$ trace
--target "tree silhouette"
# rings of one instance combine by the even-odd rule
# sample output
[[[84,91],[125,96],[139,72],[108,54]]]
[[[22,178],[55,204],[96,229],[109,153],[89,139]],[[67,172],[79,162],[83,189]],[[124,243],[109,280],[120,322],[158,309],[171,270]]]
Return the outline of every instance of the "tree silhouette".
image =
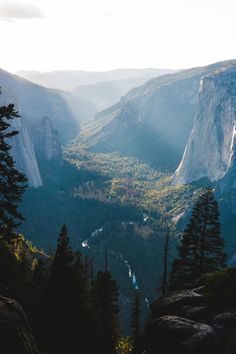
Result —
[[[141,354],[141,322],[140,315],[141,317],[140,300],[140,295],[138,290],[135,290],[133,298],[132,308],[131,323],[131,337],[133,346],[132,353],[133,354]]]
[[[0,232],[9,242],[15,235],[13,232],[14,228],[18,226],[23,218],[18,209],[19,204],[26,187],[27,179],[25,175],[17,170],[15,166],[15,162],[10,154],[11,150],[11,146],[8,144],[8,140],[11,139],[19,133],[15,130],[10,130],[10,121],[20,117],[17,111],[15,111],[13,103],[7,106],[1,106],[0,109]]]
[[[103,272],[99,271],[95,279],[93,289],[94,309],[96,329],[95,340],[95,348],[94,352],[97,354],[103,353],[104,354],[116,354],[116,348],[118,332],[118,312],[119,314],[118,299],[119,291],[116,282],[112,278],[110,273],[106,270]]]
[[[178,249],[179,253],[179,257],[173,261],[170,282],[170,289],[176,289],[191,286],[195,281],[199,279],[206,273],[218,270],[224,267],[226,263],[227,256],[224,250],[224,241],[220,233],[219,213],[218,206],[211,189],[207,189],[199,198],[193,210],[192,217],[183,234],[180,245]]]

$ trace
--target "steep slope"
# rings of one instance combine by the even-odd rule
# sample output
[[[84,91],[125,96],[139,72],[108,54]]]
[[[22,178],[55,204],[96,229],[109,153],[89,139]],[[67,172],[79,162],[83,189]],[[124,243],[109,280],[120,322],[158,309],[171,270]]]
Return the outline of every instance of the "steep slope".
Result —
[[[61,157],[60,141],[64,141],[73,136],[79,129],[79,125],[75,117],[70,110],[66,102],[59,94],[52,90],[48,90],[44,88],[29,82],[7,72],[0,70],[0,84],[2,93],[0,96],[0,105],[14,103],[16,110],[20,113],[21,117],[13,122],[13,127],[19,131],[19,135],[13,139],[13,154],[19,169],[27,175],[30,186],[38,187],[42,185],[42,180],[38,164],[39,158],[48,160]]]
[[[187,70],[173,74],[161,76],[151,80],[145,84],[128,92],[117,104],[96,115],[94,121],[85,126],[78,139],[78,143],[93,151],[100,152],[118,152],[134,156],[143,161],[163,171],[174,171],[178,165],[183,153],[185,146],[193,125],[200,80],[202,76],[220,67],[225,65],[225,63],[219,63],[204,67]]]
[[[77,95],[72,92],[57,90],[58,94],[64,98],[71,111],[76,118],[80,125],[87,121],[92,120],[97,112],[97,108],[95,104],[90,100],[91,99],[78,97]]]
[[[221,68],[206,76],[201,80],[196,117],[193,128],[189,139],[181,162],[173,177],[173,184],[183,184],[206,177],[212,181],[216,181],[224,177],[229,170],[230,175],[233,168],[233,156],[235,139],[236,109],[236,61],[232,61]]]
[[[172,179],[172,184],[178,185],[192,182],[206,177],[215,187],[215,192],[219,205],[222,224],[222,234],[224,235],[227,251],[231,258],[231,262],[235,264],[236,246],[236,239],[232,236],[235,234],[236,220],[236,157],[235,153],[236,143],[235,137],[236,115],[236,61],[232,61],[219,70],[207,75],[202,79],[200,88],[197,111],[193,129],[188,142],[181,162]],[[198,184],[202,183],[201,179]]]
[[[79,124],[76,118],[71,111],[66,101],[57,91],[45,89],[44,87],[34,84],[26,80],[20,78],[0,69],[0,83],[3,94],[6,93],[10,99],[14,102],[23,118],[32,122],[46,116],[51,118],[54,127],[58,132],[61,140],[64,141],[74,136],[79,130]]]

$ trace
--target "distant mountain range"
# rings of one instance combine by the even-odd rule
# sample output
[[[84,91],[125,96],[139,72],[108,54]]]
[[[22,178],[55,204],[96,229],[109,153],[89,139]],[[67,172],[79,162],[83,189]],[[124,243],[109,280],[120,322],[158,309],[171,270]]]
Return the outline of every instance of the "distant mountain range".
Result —
[[[134,69],[118,69],[109,71],[99,72],[88,71],[78,70],[60,70],[48,72],[30,71],[18,71],[17,74],[22,77],[31,81],[49,88],[59,89],[68,91],[76,89],[79,86],[85,86],[92,85],[105,82],[120,81],[128,79],[142,78],[146,78],[146,80],[150,78],[172,72],[174,70],[164,69],[149,68],[145,69]]]
[[[146,69],[123,69],[101,72],[93,72],[76,70],[72,71],[57,71],[41,73],[39,72],[22,71],[18,72],[18,75],[33,82],[44,86],[48,88],[58,89],[71,92],[72,97],[83,99],[93,107],[92,113],[96,113],[114,104],[131,89],[136,86],[140,86],[150,79],[154,77],[173,72],[173,70],[163,69],[148,68]],[[86,114],[83,119],[84,121],[88,120]],[[89,118],[93,118],[92,114]]]

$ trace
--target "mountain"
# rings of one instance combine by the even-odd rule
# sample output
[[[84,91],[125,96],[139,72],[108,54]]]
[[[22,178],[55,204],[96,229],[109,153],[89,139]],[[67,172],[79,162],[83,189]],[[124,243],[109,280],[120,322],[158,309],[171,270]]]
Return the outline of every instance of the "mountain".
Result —
[[[49,118],[43,118],[36,121],[32,129],[23,118],[11,124],[13,128],[19,131],[19,133],[12,141],[12,151],[16,164],[20,171],[26,174],[29,186],[37,188],[43,184],[41,172],[39,166],[38,160],[41,159],[48,161],[56,159],[57,160],[62,160],[61,146],[59,142],[58,135],[53,127]]]
[[[173,72],[172,70],[164,69],[155,69],[150,68],[146,69],[123,69],[101,72],[93,72],[76,70],[72,71],[56,71],[44,73],[23,71],[17,72],[20,76],[33,82],[44,86],[50,88],[67,91],[63,93],[63,94],[73,112],[76,114],[80,123],[93,119],[95,114],[100,111],[105,109],[119,101],[121,97],[125,95],[129,90],[144,83],[154,77]]]
[[[190,69],[180,72],[164,75],[151,80],[139,87],[135,88],[130,91],[115,105],[97,114],[92,122],[84,126],[78,139],[78,144],[82,145],[91,151],[98,152],[119,152],[127,155],[131,155],[145,162],[162,171],[174,171],[177,167],[181,158],[192,128],[194,119],[199,88],[201,77],[226,64],[218,63],[209,66]]]
[[[230,175],[234,167],[235,129],[236,78],[236,61],[231,61],[209,74],[204,76],[200,83],[200,87],[198,101],[197,110],[194,125],[190,136],[181,162],[174,175],[173,184],[182,184],[191,182],[205,177],[212,181],[218,181],[229,173]]]
[[[29,180],[29,185],[37,187],[42,186],[42,178],[38,164],[38,158],[48,160],[61,158],[61,152],[60,143],[66,141],[75,135],[79,130],[79,124],[75,116],[70,109],[65,99],[59,93],[54,90],[49,90],[13,75],[0,69],[0,84],[2,93],[0,96],[0,105],[14,103],[16,109],[19,113],[21,117],[13,122],[13,127],[19,131],[19,135],[12,140],[14,157],[20,170],[26,174]]]
[[[86,98],[82,98],[77,96],[77,95],[72,92],[66,91],[57,90],[57,91],[60,95],[66,102],[71,111],[76,118],[80,125],[87,121],[92,120],[97,112],[97,108],[95,104],[90,100]]]
[[[234,236],[236,224],[236,160],[235,150],[236,146],[235,134],[236,128],[236,61],[225,62],[222,67],[205,76],[201,80],[195,121],[181,161],[172,179],[172,185],[176,186],[197,181],[198,185],[212,185],[215,190],[215,194],[218,200],[222,225],[222,233],[224,236],[227,251],[231,258],[230,261],[235,265],[236,244],[236,240]]]
[[[49,72],[27,71],[18,71],[17,74],[22,77],[31,81],[49,88],[54,88],[68,91],[73,90],[80,86],[85,86],[92,85],[105,82],[118,81],[127,79],[138,78],[147,78],[144,80],[148,80],[149,78],[164,74],[173,71],[168,69],[162,69],[149,68],[145,69],[120,69],[108,71],[101,72],[97,72],[78,70],[60,70]]]
[[[73,90],[73,94],[77,96],[91,101],[95,105],[96,109],[96,113],[105,109],[113,105],[118,102],[121,98],[123,96],[129,91],[133,88],[141,85],[155,76],[159,76],[161,74],[165,74],[165,70],[156,73],[151,71],[142,76],[132,77],[118,80],[99,82],[92,85],[82,85]]]

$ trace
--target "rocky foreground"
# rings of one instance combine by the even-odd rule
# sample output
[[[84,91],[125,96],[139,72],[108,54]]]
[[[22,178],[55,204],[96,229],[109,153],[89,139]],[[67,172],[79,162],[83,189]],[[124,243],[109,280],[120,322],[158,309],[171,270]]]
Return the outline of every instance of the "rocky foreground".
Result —
[[[204,297],[204,286],[194,289],[175,292],[166,297],[162,297],[151,305],[152,318],[147,325],[144,336],[146,354],[227,354],[235,353],[234,349],[236,334],[236,308],[227,308],[227,303],[221,311],[212,310],[211,306],[206,305]]]
[[[5,354],[39,354],[39,352],[32,333],[31,329],[26,316],[19,303],[14,300],[0,296],[0,353]]]

